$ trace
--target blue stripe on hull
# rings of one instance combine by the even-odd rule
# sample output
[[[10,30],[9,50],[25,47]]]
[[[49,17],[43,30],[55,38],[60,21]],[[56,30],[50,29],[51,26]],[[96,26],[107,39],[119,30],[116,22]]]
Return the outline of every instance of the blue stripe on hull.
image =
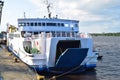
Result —
[[[87,69],[91,69],[96,67],[96,64],[88,64],[90,65],[86,65]]]
[[[38,66],[33,66],[35,67],[31,66],[29,67],[32,68],[35,72],[36,70],[38,74],[43,75],[49,75],[54,74],[55,75],[64,73],[68,72],[67,74],[78,74],[85,71],[87,68],[85,64],[84,66],[80,66],[76,68],[76,67],[69,69],[64,69],[53,67],[48,68],[46,67],[41,67],[41,68]],[[69,71],[70,71],[71,72],[69,72]]]
[[[47,68],[47,67],[41,67],[41,68],[39,66],[33,67],[33,66],[31,66],[32,69],[35,69],[35,71],[37,71],[38,74],[40,74],[40,75],[45,75],[45,76],[48,76],[48,75],[57,75],[57,74],[63,74],[63,73],[69,72],[69,73],[66,74],[79,74],[86,71],[86,70],[88,70],[88,69],[94,69],[96,67],[96,64],[87,65],[87,66],[86,65],[83,65],[83,66],[79,66],[79,68],[75,69],[76,67],[70,69],[65,69],[63,70],[64,69],[56,68],[56,67],[50,67],[50,68]],[[74,70],[73,69],[74,69]],[[71,70],[71,71],[70,70]],[[69,71],[70,71],[70,72]]]

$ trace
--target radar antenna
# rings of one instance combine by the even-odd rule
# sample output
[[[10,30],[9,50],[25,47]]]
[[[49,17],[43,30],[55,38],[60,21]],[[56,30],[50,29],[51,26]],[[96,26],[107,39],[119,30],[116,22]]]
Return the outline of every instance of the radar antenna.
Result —
[[[48,17],[49,18],[51,18],[51,10],[50,12],[51,3],[48,2],[48,0],[46,0],[45,4],[47,5]]]

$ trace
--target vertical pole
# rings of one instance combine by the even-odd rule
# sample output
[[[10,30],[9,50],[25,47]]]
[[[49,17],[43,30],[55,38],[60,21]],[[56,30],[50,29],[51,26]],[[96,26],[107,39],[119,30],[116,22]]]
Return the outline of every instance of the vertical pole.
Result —
[[[1,25],[2,13],[2,9],[4,5],[4,2],[2,1],[0,1],[0,23]]]

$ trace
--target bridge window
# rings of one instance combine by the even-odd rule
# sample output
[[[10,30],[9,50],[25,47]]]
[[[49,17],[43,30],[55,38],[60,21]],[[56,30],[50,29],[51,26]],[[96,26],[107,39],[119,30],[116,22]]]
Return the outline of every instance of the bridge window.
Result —
[[[41,26],[41,23],[38,23],[38,26]]]
[[[35,26],[37,26],[37,23],[35,23]]]
[[[56,26],[56,23],[47,23],[47,26]]]
[[[22,23],[19,23],[18,25],[19,27],[22,26]]]
[[[61,26],[64,26],[64,23],[61,23]]]
[[[20,26],[26,26],[26,23],[19,23]]]
[[[45,23],[42,23],[42,26],[45,26]]]
[[[26,26],[30,26],[30,22],[29,24],[28,22]]]
[[[18,25],[19,27],[22,26],[30,26],[30,23],[19,23]]]
[[[60,23],[58,23],[58,26],[60,26]]]
[[[74,27],[74,25],[72,24],[70,24],[70,27]]]
[[[31,23],[29,24],[32,26],[35,24]]]
[[[70,24],[65,24],[65,27],[68,27],[69,25]]]
[[[78,24],[75,24],[75,27],[78,27]]]

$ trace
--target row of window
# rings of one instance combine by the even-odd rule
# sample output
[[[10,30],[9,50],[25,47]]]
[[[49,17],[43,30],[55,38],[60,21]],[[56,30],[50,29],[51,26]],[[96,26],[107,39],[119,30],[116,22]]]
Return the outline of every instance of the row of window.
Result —
[[[56,26],[69,27],[69,24],[65,23],[46,23],[42,22],[44,23],[20,23],[18,24],[19,28],[21,26]],[[73,26],[78,27],[78,24],[70,24],[70,27],[75,27]]]

